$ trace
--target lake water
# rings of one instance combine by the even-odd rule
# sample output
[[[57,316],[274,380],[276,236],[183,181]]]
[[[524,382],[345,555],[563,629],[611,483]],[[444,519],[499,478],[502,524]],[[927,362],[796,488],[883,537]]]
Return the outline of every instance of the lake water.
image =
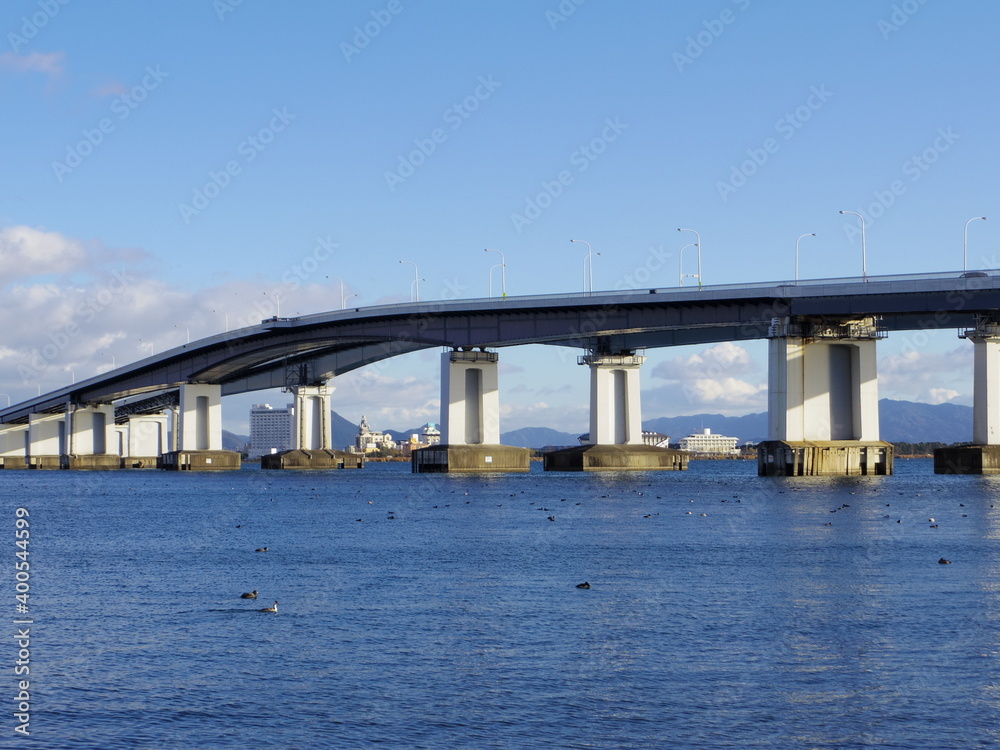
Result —
[[[592,475],[551,473],[499,476],[411,475],[406,464],[371,464],[363,471],[188,474],[157,472],[0,472],[7,544],[8,620],[31,617],[30,738],[15,735],[15,638],[6,638],[2,746],[47,748],[435,748],[996,748],[1000,741],[1000,478],[933,476],[930,460],[897,461],[895,477],[757,478],[752,462],[693,461],[688,472]],[[30,511],[30,612],[15,614],[14,531],[16,507]],[[276,599],[279,613],[261,613]],[[258,589],[256,602],[239,596]]]

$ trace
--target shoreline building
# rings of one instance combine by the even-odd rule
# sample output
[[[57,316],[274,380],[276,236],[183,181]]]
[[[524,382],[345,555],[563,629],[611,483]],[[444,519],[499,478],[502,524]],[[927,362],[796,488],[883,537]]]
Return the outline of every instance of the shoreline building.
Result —
[[[738,437],[730,437],[711,433],[710,428],[704,428],[701,433],[692,434],[679,440],[679,449],[699,454],[722,455],[738,455],[739,452],[736,447],[738,441]]]
[[[292,431],[294,411],[294,404],[288,404],[284,409],[274,408],[267,404],[254,404],[250,412],[250,448],[248,452],[248,460],[258,460],[262,455],[275,453],[291,449],[292,445]]]
[[[378,431],[372,431],[364,414],[359,425],[359,430],[355,440],[354,452],[365,454],[377,452],[382,449],[394,449],[396,444],[391,435]]]

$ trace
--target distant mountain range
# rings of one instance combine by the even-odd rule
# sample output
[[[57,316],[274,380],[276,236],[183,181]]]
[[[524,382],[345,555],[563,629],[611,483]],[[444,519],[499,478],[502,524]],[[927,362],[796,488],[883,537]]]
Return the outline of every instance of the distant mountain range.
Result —
[[[223,450],[229,450],[241,452],[245,450],[247,445],[249,445],[249,436],[241,435],[226,430],[222,430],[222,444]]]
[[[916,402],[882,399],[879,404],[881,438],[889,442],[936,442],[951,443],[972,440],[972,407],[948,403],[935,405]],[[649,419],[643,422],[643,428],[668,435],[674,441],[707,428],[718,434],[737,437],[740,443],[757,443],[767,438],[767,413],[756,413],[737,417],[729,417],[718,414],[703,414]],[[506,445],[534,448],[577,445],[579,433],[564,432],[545,427],[528,427],[501,433],[501,442]],[[359,426],[333,411],[332,427],[334,447],[341,449],[354,443]],[[223,444],[226,449],[239,450],[249,441],[249,437],[223,431]],[[409,439],[410,434],[422,432],[423,425],[407,430],[386,430],[396,441]]]

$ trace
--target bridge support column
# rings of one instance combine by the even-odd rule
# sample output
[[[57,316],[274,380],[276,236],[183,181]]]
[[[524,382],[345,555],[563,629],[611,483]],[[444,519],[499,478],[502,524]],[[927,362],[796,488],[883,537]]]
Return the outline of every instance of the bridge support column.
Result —
[[[156,468],[161,460],[161,456],[168,451],[168,414],[145,414],[130,416],[127,424],[126,439],[122,464],[124,468]]]
[[[530,454],[529,449],[500,445],[498,363],[498,354],[481,348],[477,351],[470,348],[443,353],[441,362],[441,444],[412,451],[411,468],[415,473],[466,472],[527,472],[530,468]]]
[[[66,420],[68,425],[66,450],[61,463],[63,468],[72,469],[120,469],[121,458],[117,451],[117,444],[115,427],[114,408],[110,403],[85,406],[74,406],[67,409]]]
[[[209,384],[184,384],[180,386],[179,403],[179,425],[174,426],[178,434],[179,449],[164,454],[160,467],[173,470],[213,470],[238,469],[242,462],[238,452],[222,450],[222,424],[221,385]]]
[[[0,426],[0,469],[20,469],[27,468],[28,442],[28,425],[17,424]]]
[[[934,453],[934,472],[940,474],[1000,474],[1000,389],[1000,323],[987,318],[980,318],[975,329],[960,332],[960,337],[970,339],[974,346],[973,444],[961,447],[936,449]]]
[[[330,402],[334,387],[327,385],[317,386],[297,386],[293,388],[294,398],[293,445],[295,449],[306,450],[323,450],[332,448],[331,406]]]
[[[686,452],[645,445],[642,438],[639,372],[645,357],[628,352],[617,354],[592,353],[578,359],[579,364],[589,365],[591,372],[590,409],[590,428],[588,444],[545,454],[545,470],[560,471],[637,470],[683,470],[687,468],[688,456]]]
[[[61,458],[67,451],[66,426],[67,417],[65,413],[49,414],[42,413],[29,415],[28,444],[27,460],[29,468],[38,469],[60,469],[62,463]]]
[[[758,471],[759,475],[892,474],[893,447],[879,439],[876,340],[881,336],[874,319],[794,322],[786,318],[772,322],[769,344],[768,440],[758,445]]]
[[[363,468],[365,456],[332,449],[331,397],[335,387],[328,384],[318,385],[299,385],[291,388],[295,397],[292,430],[292,449],[273,454],[261,455],[261,469],[330,469]]]

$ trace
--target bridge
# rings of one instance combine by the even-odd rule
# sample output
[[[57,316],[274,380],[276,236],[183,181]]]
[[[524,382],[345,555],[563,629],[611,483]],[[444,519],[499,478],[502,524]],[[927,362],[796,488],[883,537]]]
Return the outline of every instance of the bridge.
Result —
[[[975,343],[975,444],[1000,445],[1000,397],[993,393],[1000,357],[1000,274],[992,272],[946,273],[695,287],[653,288],[569,294],[406,303],[340,310],[291,318],[270,318],[256,325],[198,340],[0,410],[0,459],[21,457],[30,466],[32,456],[131,455],[127,446],[114,447],[113,424],[158,424],[157,452],[221,450],[221,396],[281,387],[296,393],[296,444],[303,449],[329,449],[329,393],[336,376],[402,354],[431,348],[446,349],[442,366],[442,439],[449,444],[499,444],[496,350],[526,344],[544,344],[581,349],[581,363],[592,368],[591,435],[597,444],[641,443],[638,378],[642,349],[756,339],[769,339],[769,439],[786,443],[845,441],[878,443],[876,341],[891,332],[942,328],[961,329]],[[173,409],[178,419],[171,447],[164,444],[164,412]]]

